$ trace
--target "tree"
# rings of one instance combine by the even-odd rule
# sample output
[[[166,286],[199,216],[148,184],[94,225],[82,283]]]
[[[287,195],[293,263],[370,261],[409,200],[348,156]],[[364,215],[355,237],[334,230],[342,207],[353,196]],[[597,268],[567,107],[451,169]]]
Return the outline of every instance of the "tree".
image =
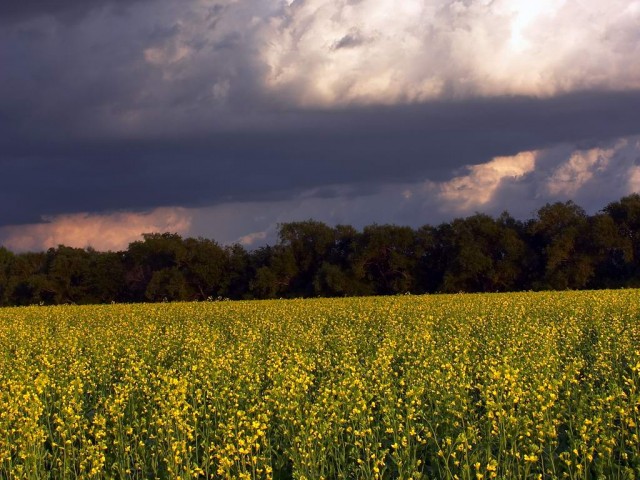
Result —
[[[27,252],[15,256],[14,260],[9,267],[6,291],[7,302],[11,305],[27,305],[43,303],[52,304],[55,300],[54,296],[55,292],[52,290],[44,271],[46,256],[43,252]]]
[[[125,283],[125,273],[124,260],[125,254],[122,252],[99,252],[92,249],[88,249],[89,257],[89,272],[87,276],[87,286],[86,291],[87,297],[87,301],[82,303],[108,303],[125,300],[126,296],[123,291]]]
[[[225,274],[226,280],[226,289],[223,293],[227,297],[236,299],[249,298],[249,285],[252,277],[251,264],[251,256],[243,246],[239,244],[235,244],[230,246],[225,247],[225,253],[227,257],[227,269]]]
[[[595,263],[588,249],[588,230],[589,226],[585,211],[573,202],[569,201],[564,203],[547,204],[538,211],[537,219],[530,223],[529,228],[542,254],[544,265],[543,279],[539,287],[559,290],[584,288],[595,274]]]
[[[329,226],[313,220],[280,224],[277,244],[248,251],[239,244],[222,247],[212,240],[200,238],[183,239],[175,233],[148,233],[121,252],[104,252],[60,246],[44,252],[15,254],[0,246],[0,305],[16,305],[72,303],[102,303],[115,301],[203,300],[211,297],[258,298],[313,296],[346,296],[432,292],[511,291],[527,289],[568,289],[640,286],[640,194],[632,194],[609,204],[600,212],[591,216],[573,202],[547,204],[538,211],[535,218],[523,223],[503,212],[497,219],[480,213],[434,227],[426,225],[416,229],[392,225],[370,225],[359,231],[348,225]]]
[[[51,288],[54,290],[54,303],[88,303],[93,299],[87,299],[90,271],[90,253],[80,248],[74,248],[60,245],[56,248],[52,248],[47,251],[46,260],[46,272],[49,279]]]
[[[633,269],[633,261],[634,253],[631,239],[623,235],[611,216],[605,213],[600,213],[589,218],[589,241],[595,267],[595,271],[589,286],[595,288],[612,288],[624,286],[628,281]]]
[[[294,296],[310,296],[314,294],[313,282],[321,266],[335,244],[335,230],[321,222],[310,220],[305,221],[280,224],[278,233],[280,246],[285,250],[289,251],[294,260],[296,272],[289,285],[289,291]]]
[[[161,301],[186,301],[189,297],[189,289],[185,278],[182,272],[176,268],[172,267],[154,271],[145,291],[145,299],[156,302]]]
[[[137,301],[143,301],[146,297],[146,289],[154,273],[162,270],[175,268],[180,269],[184,266],[186,251],[183,240],[177,233],[151,233],[143,235],[143,240],[131,243],[125,255],[125,283],[128,294],[128,300]]]
[[[314,294],[320,296],[353,296],[370,295],[374,293],[373,286],[363,275],[361,269],[359,273],[355,271],[359,268],[357,260],[362,241],[362,236],[353,226],[339,225],[334,228],[334,243],[328,251],[313,280]]]
[[[416,232],[416,289],[417,293],[436,292],[442,287],[442,283],[452,250],[448,242],[451,234],[451,225],[444,223],[436,227],[425,225],[419,228]]]
[[[7,292],[9,280],[9,275],[12,263],[15,261],[15,255],[10,251],[3,247],[0,247],[0,305],[8,305]]]
[[[277,245],[273,247],[263,247],[257,250],[253,257],[253,271],[255,272],[250,283],[250,290],[254,297],[259,298],[274,298],[282,296],[293,296],[293,292],[290,287],[298,272],[294,255],[293,250],[282,245]]]
[[[526,247],[518,232],[518,223],[505,212],[498,220],[484,214],[476,214],[468,218],[455,220],[441,232],[446,236],[439,241],[447,251],[442,257],[446,258],[441,290],[447,292],[463,291],[468,292],[499,291],[507,291],[515,289],[522,281],[523,273],[522,268]]]
[[[623,197],[619,201],[608,204],[603,210],[613,221],[618,231],[621,243],[619,247],[623,253],[624,264],[620,266],[622,271],[620,275],[624,278],[623,282],[629,286],[640,286],[640,194],[636,193]]]
[[[499,231],[493,250],[493,255],[496,271],[493,277],[494,289],[500,291],[511,291],[522,290],[530,288],[530,273],[531,269],[530,262],[535,256],[525,241],[525,228],[522,222],[515,220],[506,210],[497,219],[497,224]]]
[[[375,293],[380,294],[389,294],[404,293],[414,289],[417,260],[416,249],[417,245],[414,232],[411,228],[392,225],[374,225],[364,227],[360,240],[359,254],[354,260],[353,268],[356,278],[363,279],[370,283]]]
[[[216,297],[225,293],[229,281],[228,274],[228,254],[214,241],[201,238],[195,239],[189,238],[184,241],[185,252],[184,257],[184,265],[185,275],[191,291],[195,292],[195,297],[201,300],[205,300],[209,297]]]

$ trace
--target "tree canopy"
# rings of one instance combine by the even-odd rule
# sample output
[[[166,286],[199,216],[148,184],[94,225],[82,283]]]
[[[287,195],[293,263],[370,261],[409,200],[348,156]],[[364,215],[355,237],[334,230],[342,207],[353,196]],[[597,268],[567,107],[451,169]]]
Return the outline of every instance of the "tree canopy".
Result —
[[[632,194],[610,204],[591,216],[572,201],[547,204],[539,209],[534,218],[526,221],[516,220],[506,212],[496,218],[480,213],[435,226],[427,225],[417,228],[393,225],[370,225],[360,231],[348,225],[331,226],[312,220],[279,224],[278,242],[249,251],[241,245],[221,246],[213,240],[201,238],[184,238],[174,233],[147,233],[120,252],[102,252],[59,245],[44,252],[14,253],[0,246],[0,305],[174,301],[321,296],[344,296],[447,292],[475,292],[632,287],[640,287],[640,195]]]

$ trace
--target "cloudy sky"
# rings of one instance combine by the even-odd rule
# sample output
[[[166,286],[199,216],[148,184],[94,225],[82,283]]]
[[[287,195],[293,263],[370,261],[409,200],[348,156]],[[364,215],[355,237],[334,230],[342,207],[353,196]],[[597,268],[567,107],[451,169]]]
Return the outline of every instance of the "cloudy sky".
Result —
[[[592,213],[640,186],[640,0],[289,0],[24,0],[0,2],[0,243],[14,250],[38,250],[61,244],[102,249],[123,249],[143,232],[168,231],[254,246],[273,240],[277,223],[312,218],[332,224],[347,223],[360,227],[369,223],[434,224],[478,211],[496,215],[506,209],[519,218],[531,218],[544,203],[572,199]]]

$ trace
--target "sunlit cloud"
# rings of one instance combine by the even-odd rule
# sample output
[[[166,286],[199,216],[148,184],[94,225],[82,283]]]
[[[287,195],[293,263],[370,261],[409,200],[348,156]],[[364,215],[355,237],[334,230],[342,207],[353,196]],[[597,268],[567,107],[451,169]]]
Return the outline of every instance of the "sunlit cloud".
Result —
[[[545,150],[540,171],[536,171],[535,190],[537,199],[565,201],[570,200],[586,204],[597,202],[609,201],[626,194],[640,190],[640,184],[636,183],[636,173],[640,164],[640,137],[634,136],[607,142],[599,147],[578,149],[567,152],[563,146]]]
[[[628,187],[629,193],[640,193],[640,166],[636,166],[631,168],[629,172],[629,176]]]
[[[439,198],[456,209],[464,211],[474,208],[478,208],[490,202],[504,180],[516,180],[534,170],[537,151],[520,153],[514,156],[498,157],[486,163],[467,167],[469,174],[462,176],[456,177],[437,186]]]
[[[43,223],[27,225],[0,227],[0,242],[9,249],[17,251],[39,251],[60,245],[82,248],[92,247],[100,251],[125,249],[130,242],[141,239],[141,233],[164,232],[186,233],[192,224],[188,210],[180,208],[159,208],[147,213],[138,213],[124,212],[109,214],[83,214],[61,215],[46,219]]]
[[[308,105],[334,105],[344,103],[391,103],[414,102],[446,97],[513,95],[545,96],[585,89],[627,89],[640,87],[640,65],[635,60],[640,37],[640,16],[636,2],[617,0],[610,2],[566,0],[503,0],[466,2],[445,0],[425,1],[364,0],[356,1],[308,0],[292,3],[270,19],[269,24],[260,31],[263,41],[260,50],[262,61],[271,68],[265,80],[267,88],[295,96],[298,102]]]
[[[554,196],[572,196],[588,182],[592,179],[597,172],[602,172],[606,170],[616,150],[627,144],[624,140],[617,147],[604,150],[598,148],[582,151],[577,151],[573,153],[569,159],[557,168],[547,182],[547,189],[549,193]]]
[[[250,247],[256,244],[262,243],[266,239],[268,235],[268,231],[262,231],[258,232],[254,232],[243,236],[238,239],[238,243],[244,246]]]

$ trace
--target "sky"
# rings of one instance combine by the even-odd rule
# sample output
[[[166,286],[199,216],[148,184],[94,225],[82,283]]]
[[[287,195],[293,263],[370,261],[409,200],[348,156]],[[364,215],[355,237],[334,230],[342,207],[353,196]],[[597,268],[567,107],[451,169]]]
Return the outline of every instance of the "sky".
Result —
[[[591,213],[640,187],[640,0],[625,0],[203,0],[61,0],[53,1],[0,2],[0,244],[15,251],[41,250],[61,244],[105,250],[121,250],[144,233],[165,231],[214,239],[223,244],[239,242],[251,249],[275,241],[278,223],[314,218],[329,224],[370,224],[431,225],[480,212],[497,216],[506,209],[517,218],[532,218],[545,203],[573,200]]]

